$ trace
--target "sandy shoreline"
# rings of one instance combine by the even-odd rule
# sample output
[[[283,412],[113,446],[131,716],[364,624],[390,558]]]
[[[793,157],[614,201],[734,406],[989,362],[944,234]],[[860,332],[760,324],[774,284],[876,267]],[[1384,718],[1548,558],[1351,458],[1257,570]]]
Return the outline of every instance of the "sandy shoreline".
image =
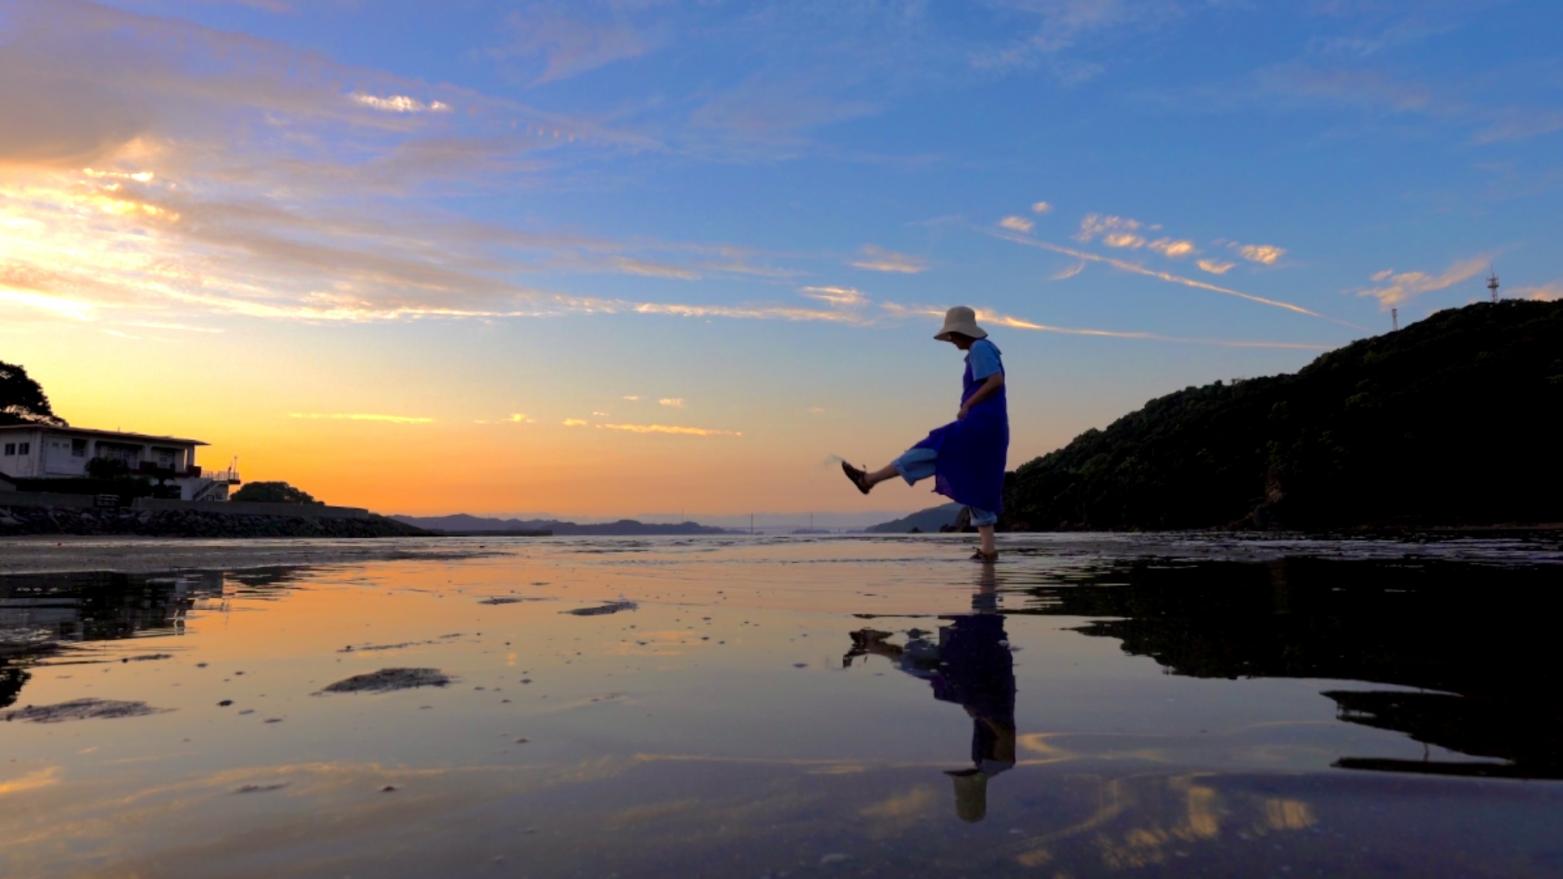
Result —
[[[468,538],[280,539],[181,539],[54,535],[0,538],[0,575],[102,571],[122,573],[148,573],[186,569],[235,569],[290,565],[327,564],[403,559],[457,559],[489,554],[496,540]]]

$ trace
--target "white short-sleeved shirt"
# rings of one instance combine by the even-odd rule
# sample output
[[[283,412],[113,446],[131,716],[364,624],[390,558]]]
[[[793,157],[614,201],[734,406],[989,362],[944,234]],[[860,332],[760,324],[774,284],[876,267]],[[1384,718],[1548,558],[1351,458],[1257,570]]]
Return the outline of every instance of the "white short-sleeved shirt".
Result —
[[[974,342],[968,352],[967,361],[971,369],[973,381],[981,381],[995,374],[1000,374],[1004,372],[1000,351],[992,342],[986,339],[981,339]]]

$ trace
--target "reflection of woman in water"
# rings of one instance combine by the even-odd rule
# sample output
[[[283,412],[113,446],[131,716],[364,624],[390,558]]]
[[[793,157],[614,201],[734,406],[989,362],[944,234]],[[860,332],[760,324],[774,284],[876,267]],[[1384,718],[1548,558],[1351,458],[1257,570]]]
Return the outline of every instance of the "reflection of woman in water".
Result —
[[[852,634],[853,646],[843,660],[848,666],[855,657],[870,654],[885,656],[906,673],[930,681],[935,699],[960,704],[973,721],[971,767],[947,772],[954,780],[957,814],[965,821],[979,821],[985,816],[987,780],[1013,767],[1016,761],[1015,686],[1013,663],[1002,615],[998,614],[996,590],[991,569],[987,567],[979,591],[973,595],[973,613],[945,617],[950,623],[940,626],[937,645],[918,634],[902,646],[887,643],[891,633],[866,628]]]
[[[949,309],[942,329],[933,338],[951,343],[966,353],[961,404],[955,421],[935,429],[887,466],[871,473],[842,461],[844,473],[864,495],[879,483],[900,475],[909,485],[931,476],[935,478],[934,490],[969,508],[972,522],[979,530],[981,547],[972,558],[988,562],[997,558],[993,530],[1002,507],[1003,482],[1009,437],[1004,369],[998,348],[986,338],[988,334],[977,325],[973,309],[960,305]]]

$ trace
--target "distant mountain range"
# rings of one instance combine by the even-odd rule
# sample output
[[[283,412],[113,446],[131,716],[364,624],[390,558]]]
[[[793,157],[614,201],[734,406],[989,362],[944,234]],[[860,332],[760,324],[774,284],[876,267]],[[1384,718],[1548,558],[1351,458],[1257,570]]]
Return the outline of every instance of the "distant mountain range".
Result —
[[[865,529],[869,533],[900,534],[917,532],[924,533],[938,533],[942,528],[953,524],[963,508],[961,504],[948,503],[915,512],[903,517],[875,525]]]
[[[725,529],[703,525],[690,521],[679,523],[648,523],[626,519],[613,522],[584,524],[554,519],[506,519],[482,517],[465,514],[454,514],[443,516],[424,517],[393,514],[392,519],[430,531],[461,534],[546,533],[562,536],[636,536],[720,534],[735,533]]]

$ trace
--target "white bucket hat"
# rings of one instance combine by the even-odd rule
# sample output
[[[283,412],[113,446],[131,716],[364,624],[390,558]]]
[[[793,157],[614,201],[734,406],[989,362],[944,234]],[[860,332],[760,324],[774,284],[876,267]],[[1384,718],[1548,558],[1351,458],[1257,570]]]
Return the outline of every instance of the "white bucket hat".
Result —
[[[965,306],[954,306],[947,311],[942,329],[933,337],[937,340],[944,341],[949,341],[950,335],[957,333],[975,339],[987,338],[988,333],[977,325],[975,312],[972,308]]]

